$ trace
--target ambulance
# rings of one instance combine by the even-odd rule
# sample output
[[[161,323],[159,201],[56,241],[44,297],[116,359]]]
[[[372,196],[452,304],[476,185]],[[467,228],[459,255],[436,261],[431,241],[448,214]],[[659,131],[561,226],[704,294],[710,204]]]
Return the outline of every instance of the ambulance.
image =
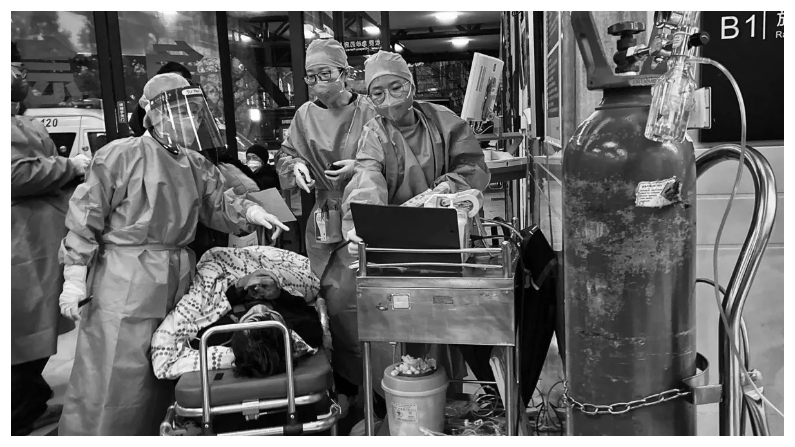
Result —
[[[103,113],[100,108],[86,107],[57,107],[55,108],[32,108],[25,111],[25,116],[38,120],[44,125],[61,156],[73,157],[81,153],[91,157],[96,151],[107,143]]]

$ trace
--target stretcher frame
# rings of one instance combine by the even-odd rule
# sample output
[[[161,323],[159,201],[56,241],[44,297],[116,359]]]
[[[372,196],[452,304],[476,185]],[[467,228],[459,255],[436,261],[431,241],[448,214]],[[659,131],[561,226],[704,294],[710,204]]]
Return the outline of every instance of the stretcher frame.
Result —
[[[368,248],[364,242],[358,245],[359,258],[356,282],[359,339],[362,344],[364,382],[365,436],[374,436],[373,387],[371,372],[371,342],[461,344],[499,346],[505,348],[505,368],[503,401],[505,409],[507,436],[516,436],[519,405],[518,387],[519,341],[514,312],[514,260],[511,254],[511,241],[502,241],[499,248],[438,249],[410,249]],[[453,298],[477,291],[492,290],[504,297],[510,296],[510,300],[503,300],[490,310],[498,313],[505,312],[503,321],[482,315],[476,326],[471,325],[472,319],[465,316],[460,317],[458,312],[443,312],[435,315],[444,315],[446,320],[434,326],[439,328],[426,336],[415,333],[408,333],[405,326],[393,320],[387,324],[371,317],[378,314],[373,307],[385,314],[389,305],[394,309],[393,294],[384,297],[385,292],[397,290],[402,292],[413,290],[427,302],[427,296],[435,291],[448,290],[444,295]],[[465,263],[458,264],[426,263],[376,264],[367,262],[367,253],[390,253],[500,255],[500,265]],[[415,267],[420,266],[459,266],[482,272],[482,275],[458,277],[368,276],[368,268],[379,267]],[[470,380],[451,380],[451,382],[497,385],[497,382]],[[502,226],[510,229],[512,238],[519,234],[512,226],[489,221],[492,226]],[[486,272],[491,269],[501,269],[501,276],[489,276]],[[462,340],[462,330],[475,332]],[[477,301],[471,294],[463,300]],[[478,221],[478,230],[484,227]],[[484,238],[504,236],[488,236],[483,234]]]
[[[175,434],[174,420],[177,415],[185,417],[201,418],[201,433],[206,436],[261,436],[300,435],[306,433],[317,433],[329,430],[332,436],[337,436],[337,424],[341,411],[340,406],[332,399],[328,391],[315,393],[296,397],[292,352],[292,338],[288,329],[282,322],[272,320],[224,325],[209,328],[202,336],[200,342],[200,367],[202,395],[202,408],[198,409],[180,407],[177,403],[168,408],[166,419],[161,423],[160,434],[167,436]],[[287,378],[287,394],[286,398],[253,400],[234,404],[211,406],[211,392],[208,363],[208,342],[210,337],[215,334],[259,329],[276,328],[282,332],[285,345],[285,366]],[[213,433],[212,417],[218,415],[239,413],[248,418],[257,418],[261,412],[284,410],[288,411],[286,425],[220,433]],[[317,416],[317,421],[302,423],[297,422],[296,406],[317,403],[325,397],[331,402],[328,413]]]

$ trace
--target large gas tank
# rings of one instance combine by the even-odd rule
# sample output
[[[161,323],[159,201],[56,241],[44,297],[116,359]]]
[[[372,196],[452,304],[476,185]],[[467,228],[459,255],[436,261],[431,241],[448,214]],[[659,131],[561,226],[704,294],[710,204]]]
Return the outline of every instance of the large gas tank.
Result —
[[[566,373],[569,397],[581,403],[602,405],[631,402],[682,386],[682,379],[695,374],[696,345],[694,297],[696,241],[696,175],[694,149],[690,140],[680,144],[655,142],[643,137],[651,100],[650,87],[605,89],[603,100],[594,113],[579,126],[563,152],[563,205]],[[695,409],[684,398],[674,400],[629,411],[623,414],[589,415],[572,408],[568,425],[569,435],[695,435]],[[616,406],[617,413],[627,407]]]

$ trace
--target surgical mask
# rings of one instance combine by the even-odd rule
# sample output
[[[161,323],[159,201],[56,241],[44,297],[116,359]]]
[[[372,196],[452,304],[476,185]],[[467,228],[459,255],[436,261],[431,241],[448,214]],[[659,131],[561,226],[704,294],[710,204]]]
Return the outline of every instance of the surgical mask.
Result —
[[[345,92],[345,85],[341,74],[334,82],[319,82],[312,86],[314,94],[327,106],[331,104]]]
[[[252,160],[247,162],[247,166],[253,171],[251,172],[256,172],[260,169],[262,168],[262,163],[258,161]]]
[[[391,97],[387,97],[383,104],[375,106],[376,112],[380,115],[389,120],[396,123],[402,118],[411,110],[413,101],[411,95],[410,95],[403,99],[395,99]]]

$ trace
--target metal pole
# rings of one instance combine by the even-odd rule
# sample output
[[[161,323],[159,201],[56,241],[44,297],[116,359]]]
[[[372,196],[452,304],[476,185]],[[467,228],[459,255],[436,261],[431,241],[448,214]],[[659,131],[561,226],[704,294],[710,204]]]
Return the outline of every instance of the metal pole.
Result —
[[[511,263],[510,242],[508,241],[503,241],[501,244],[501,255],[502,259],[501,259],[504,271],[504,277],[509,278],[513,277],[513,273],[511,269],[512,261]]]
[[[365,414],[365,436],[374,436],[373,429],[374,422],[373,417],[373,403],[371,369],[370,346],[370,342],[363,342],[364,368],[364,376]]]
[[[774,174],[767,160],[754,148],[747,145],[744,162],[753,180],[755,189],[753,218],[734,270],[726,288],[727,292],[724,298],[723,307],[726,311],[729,325],[729,333],[719,322],[719,368],[720,380],[723,387],[723,398],[719,405],[720,435],[740,436],[743,393],[740,360],[732,353],[730,344],[733,339],[739,348],[742,338],[742,311],[752,283],[767,245],[774,224],[777,204],[776,190]],[[738,144],[725,144],[716,147],[699,156],[696,161],[697,177],[701,175],[714,165],[726,160],[738,160],[742,149]]]
[[[514,398],[515,385],[514,362],[514,347],[509,346],[505,348],[506,357],[505,372],[505,377],[504,375],[506,393],[505,398],[505,406],[507,429],[507,436],[514,436],[515,432],[516,414],[515,416],[516,406]]]

